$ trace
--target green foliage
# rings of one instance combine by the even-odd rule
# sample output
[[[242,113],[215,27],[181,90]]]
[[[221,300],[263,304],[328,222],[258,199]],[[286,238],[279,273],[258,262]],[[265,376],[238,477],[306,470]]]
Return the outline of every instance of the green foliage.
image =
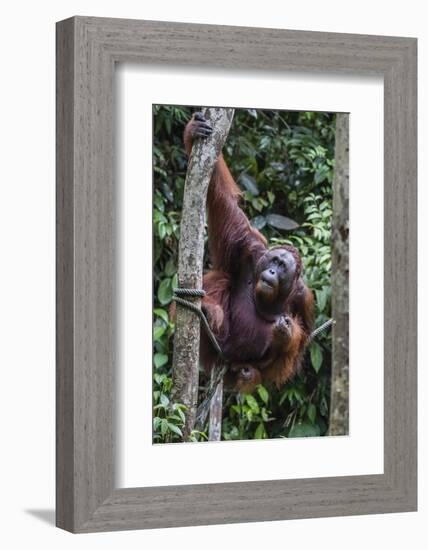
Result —
[[[182,430],[185,420],[184,412],[186,408],[184,405],[176,404],[170,404],[169,396],[172,382],[170,378],[165,374],[159,374],[155,372],[154,377],[155,388],[154,395],[154,400],[156,403],[153,408],[153,442],[168,442],[181,441],[182,437]],[[166,356],[166,361],[161,361],[158,368],[156,360],[156,353],[155,356],[155,369],[157,370],[167,362],[169,356]]]
[[[243,192],[242,207],[252,223],[268,238],[270,245],[290,243],[300,251],[304,264],[304,278],[316,297],[316,327],[331,316],[330,253],[335,117],[328,113],[272,111],[240,109],[235,111],[234,120],[223,154]],[[194,108],[154,105],[154,144],[153,151],[154,183],[153,206],[154,272],[154,351],[154,442],[181,442],[180,433],[184,423],[185,407],[181,405],[170,406],[172,350],[174,327],[169,318],[168,310],[176,280],[176,270],[180,220],[187,161],[182,142],[182,131]],[[325,435],[328,425],[331,360],[331,336],[329,331],[319,335],[309,347],[301,372],[281,389],[259,386],[253,396],[226,394],[223,410],[222,438],[226,440]],[[193,432],[193,441],[206,440],[206,433]],[[205,257],[205,268],[209,270],[209,258]],[[201,386],[207,383],[201,371]]]
[[[269,395],[268,391],[261,384],[257,388],[257,394],[251,395],[239,395],[234,396],[234,402],[229,408],[225,407],[229,414],[223,420],[222,431],[223,439],[228,440],[259,439],[268,438],[267,423],[271,422],[275,419],[270,415],[270,411],[268,407]]]

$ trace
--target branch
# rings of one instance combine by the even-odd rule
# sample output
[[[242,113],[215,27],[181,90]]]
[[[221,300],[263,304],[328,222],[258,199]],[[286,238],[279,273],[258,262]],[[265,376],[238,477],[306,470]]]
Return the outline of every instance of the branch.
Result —
[[[215,163],[226,140],[234,113],[234,109],[206,108],[203,113],[214,129],[210,138],[196,140],[192,149],[187,170],[183,202],[178,261],[178,286],[182,288],[202,289],[202,281],[206,197],[209,184]],[[199,374],[199,352],[200,320],[196,314],[177,303],[176,326],[174,340],[172,401],[184,404],[188,408],[185,412],[186,418],[184,429],[184,439],[188,440],[194,426],[198,394]],[[192,298],[195,305],[200,306],[201,298]]]
[[[221,441],[222,421],[223,391],[223,379],[217,384],[214,395],[210,403],[210,409],[208,437],[209,441]],[[212,376],[214,372],[214,368],[212,374]]]
[[[333,188],[332,281],[332,315],[336,322],[333,329],[332,371],[331,390],[329,435],[347,435],[349,431],[349,291],[348,277],[349,273],[348,229],[349,225],[349,114],[336,114],[336,123],[335,168]]]

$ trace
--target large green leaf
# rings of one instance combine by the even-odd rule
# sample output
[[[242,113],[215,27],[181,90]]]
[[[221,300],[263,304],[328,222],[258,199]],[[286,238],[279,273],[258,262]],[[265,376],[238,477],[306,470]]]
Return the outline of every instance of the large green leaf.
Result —
[[[307,415],[309,419],[312,424],[315,422],[316,414],[316,408],[314,404],[313,403],[309,403],[307,411]]]
[[[159,308],[155,308],[154,310],[154,314],[159,317],[164,321],[167,323],[168,323],[169,319],[168,313],[166,310]]]
[[[251,409],[255,414],[258,414],[259,412],[259,406],[256,399],[251,395],[249,394],[245,396],[245,399],[247,403]]]
[[[243,173],[242,173],[239,178],[238,182],[248,191],[254,196],[260,195],[259,194],[259,190],[256,182],[254,178],[247,174]]]
[[[260,422],[255,432],[254,437],[256,439],[263,439],[265,436],[265,432],[264,423],[262,422]]]
[[[173,432],[179,436],[182,437],[183,435],[181,429],[177,426],[170,422],[168,422],[168,426],[169,430]]]
[[[167,278],[163,280],[159,286],[157,295],[159,302],[163,305],[167,305],[171,300],[173,295],[171,285],[171,279]]]
[[[291,230],[295,229],[299,227],[298,223],[291,219],[285,216],[278,214],[268,214],[266,217],[266,222],[271,226],[277,229],[284,230]]]
[[[153,337],[155,342],[160,340],[163,335],[165,332],[165,327],[157,326],[155,326],[154,329]]]
[[[317,342],[313,341],[310,345],[310,353],[312,366],[317,374],[321,367],[323,360],[322,350],[320,346]]]
[[[257,391],[260,397],[265,404],[267,404],[269,399],[269,394],[265,387],[261,385],[258,385],[257,387]]]
[[[329,287],[324,286],[321,290],[315,290],[316,297],[318,308],[320,312],[324,311],[327,301],[329,294]]]
[[[159,368],[166,364],[168,361],[168,356],[164,354],[158,353],[157,352],[154,356],[154,363],[156,368]]]

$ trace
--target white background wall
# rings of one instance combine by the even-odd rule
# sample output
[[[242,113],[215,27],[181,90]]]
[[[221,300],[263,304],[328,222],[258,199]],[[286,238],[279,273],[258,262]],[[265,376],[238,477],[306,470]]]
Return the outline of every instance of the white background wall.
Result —
[[[47,550],[57,548],[171,548],[270,547],[347,549],[374,548],[378,543],[390,549],[421,548],[426,544],[427,501],[428,489],[426,470],[420,468],[419,513],[292,521],[283,522],[97,534],[74,536],[53,528],[54,484],[54,92],[54,22],[72,15],[86,15],[287,28],[294,29],[413,36],[419,37],[419,129],[420,143],[419,166],[421,226],[420,249],[427,229],[427,163],[424,157],[428,138],[427,93],[428,32],[423,2],[369,1],[311,0],[290,2],[269,0],[256,3],[218,0],[214,2],[161,0],[146,3],[127,0],[71,0],[67,2],[17,0],[3,5],[1,12],[1,82],[0,91],[1,187],[0,214],[1,258],[0,283],[1,341],[0,449],[1,471],[0,500],[0,539],[3,548],[34,547]],[[420,465],[428,462],[427,433],[428,405],[423,393],[427,386],[427,373],[421,368],[419,382]],[[420,252],[420,279],[423,283],[428,277],[426,256]],[[422,305],[420,335],[427,332],[426,314]],[[421,305],[426,302],[426,285],[420,284]],[[427,351],[420,346],[420,365],[426,363]]]

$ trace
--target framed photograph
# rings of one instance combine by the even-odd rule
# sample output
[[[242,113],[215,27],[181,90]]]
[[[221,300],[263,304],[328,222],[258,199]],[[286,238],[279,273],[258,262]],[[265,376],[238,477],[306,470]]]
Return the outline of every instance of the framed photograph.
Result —
[[[87,532],[408,511],[417,507],[416,361],[416,39],[81,17],[57,23],[57,526],[73,532]]]
[[[186,222],[184,194],[189,194],[192,163],[186,177],[187,154],[199,155],[191,144],[206,142],[214,130],[207,117],[219,109],[155,104],[153,108],[154,145],[153,149],[154,319],[153,364],[154,403],[153,414],[153,443],[218,440],[233,441],[290,437],[316,437],[339,432],[329,430],[331,363],[331,316],[344,316],[334,338],[341,338],[347,348],[348,334],[348,239],[349,231],[347,166],[345,178],[334,178],[336,131],[346,133],[338,140],[345,151],[349,149],[348,113],[339,113],[238,108],[223,110],[233,117],[221,157],[216,161],[207,192],[207,252],[203,258],[203,289],[205,293],[201,304],[209,329],[203,324],[199,357],[195,364],[201,417],[189,427],[190,402],[185,391],[172,388],[184,368],[172,365],[176,315],[173,289],[179,286],[177,272],[180,230]],[[222,367],[222,360],[229,365],[216,388],[219,408],[214,397],[203,405],[213,377]],[[341,208],[334,211],[344,220],[333,218],[333,179],[345,199]],[[346,390],[343,400],[344,411],[340,435],[347,435],[348,399]],[[332,273],[343,273],[341,288],[331,293]],[[339,245],[342,249],[342,268],[336,261]],[[178,307],[190,307],[183,297],[178,302]],[[215,336],[221,354],[211,341],[210,336]],[[339,297],[347,304],[339,308]],[[231,171],[238,174],[235,183]],[[345,368],[349,364],[346,349]],[[345,238],[340,238],[339,224]],[[332,247],[336,253],[332,263]]]

